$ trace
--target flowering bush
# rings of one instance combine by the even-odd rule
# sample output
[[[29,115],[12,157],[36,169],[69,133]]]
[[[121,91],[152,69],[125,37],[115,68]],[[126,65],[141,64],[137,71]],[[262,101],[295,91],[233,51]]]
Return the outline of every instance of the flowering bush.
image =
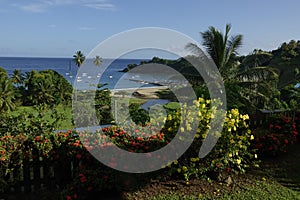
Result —
[[[191,178],[206,175],[211,172],[215,173],[226,172],[244,172],[253,162],[257,157],[254,150],[250,149],[250,141],[254,139],[247,125],[248,116],[240,114],[236,108],[227,112],[224,127],[222,133],[213,133],[220,136],[218,142],[210,153],[204,158],[200,159],[198,156],[199,150],[210,128],[210,122],[215,116],[220,114],[217,109],[210,100],[199,99],[190,105],[181,105],[181,109],[169,110],[167,116],[162,115],[158,115],[143,126],[134,126],[130,124],[125,126],[113,126],[104,128],[100,131],[94,133],[73,131],[54,133],[39,135],[30,135],[18,134],[14,135],[6,134],[0,137],[0,169],[6,173],[22,166],[24,160],[31,160],[39,158],[50,165],[54,165],[58,177],[62,178],[56,181],[60,186],[65,186],[62,195],[66,199],[88,198],[89,194],[106,189],[115,189],[122,186],[130,184],[125,181],[121,183],[120,180],[124,173],[119,172],[97,161],[89,152],[95,149],[102,150],[109,148],[114,144],[127,151],[138,153],[150,153],[163,147],[169,143],[178,134],[180,140],[184,143],[192,140],[192,144],[188,149],[181,157],[158,172],[161,175],[169,174],[170,176],[183,178],[187,181]],[[109,166],[114,167],[116,164],[112,155],[106,155],[112,158]],[[196,133],[195,138],[191,138],[189,133],[195,131]],[[72,169],[72,174],[70,174],[70,162],[73,162]],[[0,177],[5,177],[5,174]]]
[[[170,170],[169,172],[174,175],[177,174],[182,175],[187,181],[192,177],[197,177],[205,175],[209,173],[234,172],[236,173],[245,172],[245,169],[251,166],[251,164],[256,165],[255,161],[257,157],[254,150],[249,148],[254,137],[248,127],[247,120],[249,119],[248,115],[241,115],[237,109],[233,109],[227,112],[222,133],[214,133],[219,135],[218,142],[209,154],[205,158],[201,159],[198,156],[199,149],[207,135],[210,126],[209,122],[219,113],[213,106],[212,108],[210,100],[205,100],[200,98],[191,108],[195,110],[199,109],[198,116],[195,118],[200,121],[196,136],[193,143],[185,154],[179,159],[169,165]],[[168,119],[173,119],[172,124],[178,124],[178,120],[180,117],[178,110]],[[174,127],[171,126],[164,129],[171,132]],[[188,125],[191,120],[187,118],[183,123]],[[166,133],[164,134],[168,135],[170,134]]]
[[[256,138],[254,142],[254,147],[258,150],[261,155],[278,155],[279,153],[286,152],[287,150],[288,145],[293,144],[297,141],[297,137],[298,133],[296,128],[296,124],[292,118],[293,117],[281,116],[283,115],[278,115],[269,119],[268,122],[261,127],[259,127],[255,130],[254,131],[255,136],[256,134]]]

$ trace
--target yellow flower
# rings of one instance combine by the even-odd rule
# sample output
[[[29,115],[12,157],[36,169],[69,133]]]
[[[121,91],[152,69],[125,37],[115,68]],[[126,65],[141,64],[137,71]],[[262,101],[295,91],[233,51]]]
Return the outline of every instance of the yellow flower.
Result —
[[[190,158],[191,162],[195,162],[199,161],[199,158]]]
[[[176,165],[178,164],[178,161],[176,160],[172,162]]]
[[[185,173],[188,169],[186,166],[183,166],[182,169]]]
[[[183,132],[185,131],[183,126],[182,128],[181,126],[180,131]]]
[[[254,138],[254,136],[252,134],[250,137],[250,140],[253,140]]]
[[[168,130],[169,131],[171,132],[172,131],[172,127],[169,127]]]
[[[257,159],[257,154],[254,154],[254,158]]]
[[[237,159],[236,162],[238,164],[242,163],[241,162],[241,159]]]
[[[228,157],[229,156],[231,158],[233,156],[232,153],[229,153]]]
[[[177,172],[180,173],[181,171],[180,167],[179,169],[178,167]]]
[[[191,124],[187,124],[187,131],[191,131],[192,129],[190,125]]]
[[[231,112],[233,115],[234,116],[239,116],[239,112],[238,109],[232,109]]]
[[[200,134],[195,134],[195,138],[200,138]]]
[[[247,115],[243,115],[243,120],[245,120],[249,119],[249,116],[246,114]]]

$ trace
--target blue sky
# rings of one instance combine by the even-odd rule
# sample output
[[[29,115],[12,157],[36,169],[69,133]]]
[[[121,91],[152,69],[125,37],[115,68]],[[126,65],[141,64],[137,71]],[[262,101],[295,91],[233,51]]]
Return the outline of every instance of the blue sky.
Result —
[[[300,40],[300,14],[299,10],[300,1],[296,0],[279,1],[273,0],[255,0],[249,1],[233,0],[229,1],[211,0],[204,1],[188,0],[184,1],[154,0],[149,1],[135,0],[23,0],[16,1],[11,0],[0,0],[0,22],[1,26],[0,41],[0,56],[25,56],[48,57],[72,57],[75,51],[81,50],[86,54],[102,41],[115,34],[132,28],[149,27],[159,27],[173,29],[189,36],[195,40],[201,42],[200,34],[210,26],[214,26],[223,31],[226,23],[232,23],[231,34],[244,34],[244,46],[239,50],[240,54],[247,54],[254,49],[272,50],[278,47],[281,43],[293,39]]]

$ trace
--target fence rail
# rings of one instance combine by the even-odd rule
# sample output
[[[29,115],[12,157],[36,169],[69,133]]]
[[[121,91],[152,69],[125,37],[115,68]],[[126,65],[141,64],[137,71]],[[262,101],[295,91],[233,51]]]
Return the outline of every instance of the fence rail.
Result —
[[[7,174],[4,178],[8,185],[7,184],[6,190],[1,191],[0,187],[0,192],[8,194],[13,193],[27,193],[40,190],[45,188],[50,189],[56,189],[61,188],[71,180],[74,174],[75,169],[79,166],[79,162],[76,160],[72,160],[68,161],[64,160],[60,162],[51,163],[51,161],[47,160],[42,160],[38,154],[35,154],[34,159],[28,160],[24,160],[22,167],[17,168],[13,171]]]

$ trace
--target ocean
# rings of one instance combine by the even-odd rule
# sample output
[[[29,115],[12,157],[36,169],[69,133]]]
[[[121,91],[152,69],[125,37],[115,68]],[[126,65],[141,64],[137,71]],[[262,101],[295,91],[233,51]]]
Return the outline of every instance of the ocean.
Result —
[[[84,71],[84,69],[79,69],[75,63],[72,58],[42,58],[20,57],[0,57],[0,66],[6,70],[9,75],[13,74],[13,71],[17,69],[22,71],[23,73],[28,72],[34,70],[38,71],[51,69],[56,71],[68,80],[73,86],[75,85],[80,88],[81,87],[86,87],[91,82],[95,82],[103,84],[106,83],[108,89],[113,89],[116,84],[120,79],[120,78],[129,80],[131,78],[135,78],[131,75],[126,77],[126,73],[120,72],[122,70],[127,67],[128,64],[139,64],[143,59],[117,59],[112,61],[111,59],[103,59],[101,66],[93,66],[95,70]],[[128,80],[128,85],[123,85],[124,88],[133,86]],[[106,69],[104,72],[101,68],[105,65]],[[141,87],[142,83],[139,84]],[[136,81],[135,85],[138,83]]]

